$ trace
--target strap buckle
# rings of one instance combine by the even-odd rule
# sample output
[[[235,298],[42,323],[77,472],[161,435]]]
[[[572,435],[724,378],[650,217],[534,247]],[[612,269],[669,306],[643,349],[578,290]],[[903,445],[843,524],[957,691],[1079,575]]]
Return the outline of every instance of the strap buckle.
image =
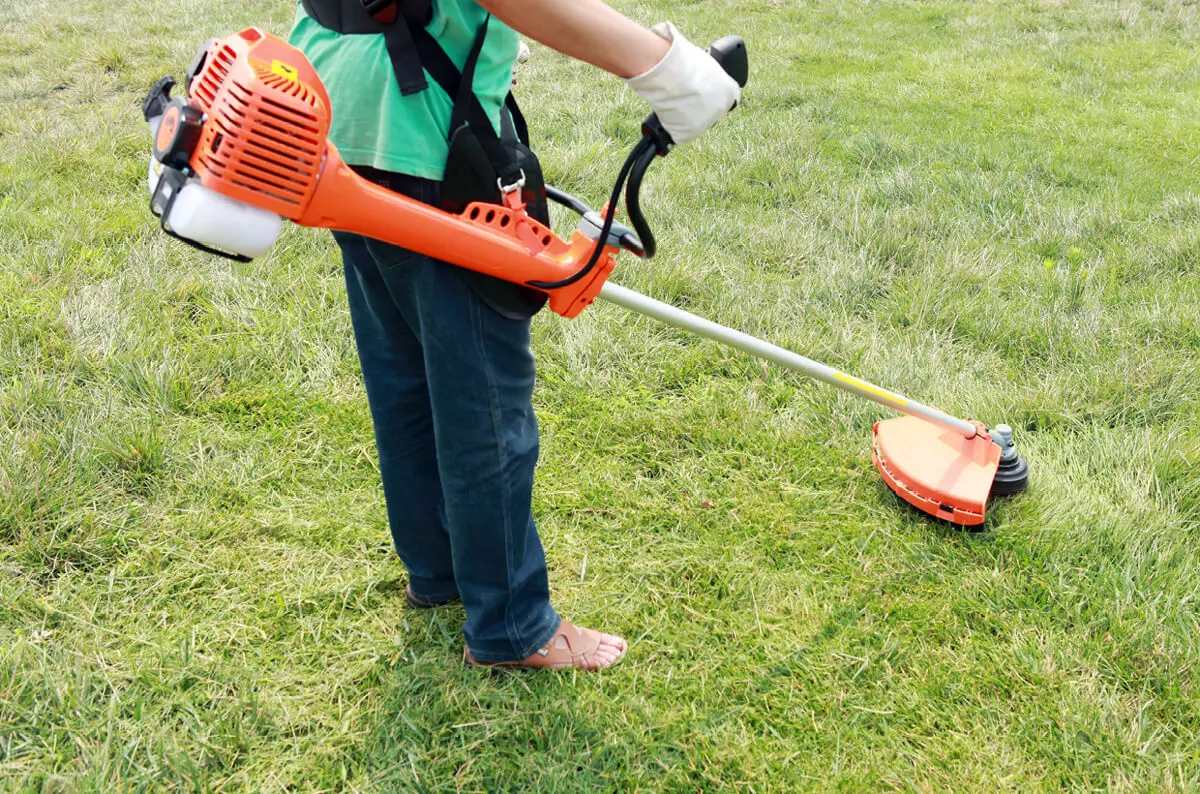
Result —
[[[394,23],[398,19],[399,9],[396,0],[360,0],[364,10],[374,21],[385,25]]]
[[[523,187],[526,183],[526,176],[523,169],[519,169],[520,175],[516,181],[508,185],[503,185],[503,177],[497,177],[497,186],[501,193],[506,195]]]

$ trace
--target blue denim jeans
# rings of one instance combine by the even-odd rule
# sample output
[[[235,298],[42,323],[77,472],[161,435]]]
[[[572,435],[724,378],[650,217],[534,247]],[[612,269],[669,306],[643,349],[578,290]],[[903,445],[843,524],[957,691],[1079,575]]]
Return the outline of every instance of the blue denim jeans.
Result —
[[[531,402],[536,369],[530,347],[530,320],[501,316],[471,288],[456,267],[373,239],[339,232],[334,235],[342,251],[351,318],[374,427],[388,518],[396,550],[407,569],[413,593],[428,601],[460,596],[466,612],[465,639],[473,657],[482,661],[522,660],[551,639],[561,620],[550,604],[545,556],[531,513],[532,485],[539,444],[537,422]],[[401,175],[372,172],[372,180],[430,204],[437,201],[438,183]]]

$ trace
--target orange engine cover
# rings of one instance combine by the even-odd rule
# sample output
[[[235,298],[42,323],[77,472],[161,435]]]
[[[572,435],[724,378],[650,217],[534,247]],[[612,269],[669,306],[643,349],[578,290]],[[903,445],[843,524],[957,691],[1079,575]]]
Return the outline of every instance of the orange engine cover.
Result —
[[[313,67],[293,47],[278,39],[253,28],[212,44],[203,67],[189,87],[191,101],[207,114],[203,132],[190,163],[204,184],[235,199],[298,221],[317,188],[325,155],[331,116],[329,99]]]

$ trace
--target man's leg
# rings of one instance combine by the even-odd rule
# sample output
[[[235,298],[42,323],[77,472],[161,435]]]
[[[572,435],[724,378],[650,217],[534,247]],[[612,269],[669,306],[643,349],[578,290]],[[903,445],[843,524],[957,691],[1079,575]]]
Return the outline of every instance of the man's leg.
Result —
[[[473,657],[481,661],[512,661],[526,658],[552,639],[561,621],[551,606],[544,553],[531,514],[533,475],[538,453],[538,428],[532,405],[535,366],[529,346],[529,319],[507,319],[488,306],[449,265],[368,240],[367,245],[378,263],[403,260],[402,266],[381,268],[388,281],[406,278],[403,290],[393,286],[393,298],[422,344],[433,417],[438,466],[453,557],[454,573],[467,615],[464,633]]]
[[[457,595],[438,468],[423,350],[414,333],[393,302],[391,293],[362,236],[334,233],[343,255],[351,318],[373,422],[390,528],[397,551],[408,570],[412,592],[422,601],[441,601]]]

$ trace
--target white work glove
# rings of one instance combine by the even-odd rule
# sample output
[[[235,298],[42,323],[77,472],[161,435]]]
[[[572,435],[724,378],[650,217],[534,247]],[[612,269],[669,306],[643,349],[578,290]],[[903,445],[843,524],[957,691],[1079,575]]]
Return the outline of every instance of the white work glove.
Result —
[[[697,137],[717,122],[735,106],[740,96],[740,87],[707,52],[688,41],[669,21],[652,27],[652,31],[672,43],[669,51],[659,63],[645,73],[626,79],[627,85],[651,105],[664,129],[668,132],[676,145],[681,145]]]

